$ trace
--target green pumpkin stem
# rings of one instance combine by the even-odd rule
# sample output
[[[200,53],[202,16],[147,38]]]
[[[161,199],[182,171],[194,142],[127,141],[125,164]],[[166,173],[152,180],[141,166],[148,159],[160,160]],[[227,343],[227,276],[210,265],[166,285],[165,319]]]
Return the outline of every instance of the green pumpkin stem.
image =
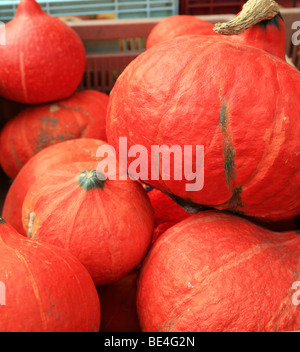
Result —
[[[2,217],[0,217],[0,224],[5,224],[6,223]]]
[[[92,189],[104,189],[105,180],[105,176],[101,173],[96,171],[97,170],[91,170],[83,172],[79,175],[79,186],[83,188],[86,192]]]

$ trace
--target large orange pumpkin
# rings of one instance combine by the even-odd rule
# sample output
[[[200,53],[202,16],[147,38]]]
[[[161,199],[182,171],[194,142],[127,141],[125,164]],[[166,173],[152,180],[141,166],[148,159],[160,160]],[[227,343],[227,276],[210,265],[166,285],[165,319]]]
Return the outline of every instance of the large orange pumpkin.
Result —
[[[11,225],[21,234],[26,236],[26,233],[23,227],[22,220],[22,208],[25,197],[31,185],[33,185],[36,180],[40,178],[50,170],[58,166],[62,166],[73,162],[86,161],[94,161],[96,167],[98,158],[96,157],[97,149],[106,142],[94,139],[81,138],[63,142],[46,148],[31,158],[26,165],[22,168],[10,187],[5,199],[2,215],[10,225]]]
[[[50,245],[37,243],[20,236],[12,227],[8,225],[0,217],[0,256],[1,260],[0,281],[0,332],[97,332],[100,325],[100,306],[97,291],[89,274],[79,261],[65,250]]]
[[[300,253],[300,236],[295,232],[275,233],[256,226],[243,218],[219,212],[205,211],[180,222],[168,230],[157,240],[144,261],[140,274],[138,283],[137,306],[142,331],[152,332],[277,332],[299,330],[300,324],[299,305],[299,292],[296,291],[300,273],[299,259]]]
[[[0,162],[3,169],[10,178],[14,179],[23,166],[37,153],[47,147],[68,140],[79,138],[93,138],[106,140],[105,121],[109,98],[106,94],[96,91],[89,90],[76,93],[71,97],[65,100],[26,108],[6,124],[1,132],[0,139]]]
[[[28,237],[38,241],[50,243],[67,249],[83,263],[90,273],[96,285],[100,286],[117,281],[134,269],[143,259],[151,243],[154,222],[151,204],[143,188],[140,184],[129,179],[124,181],[108,180],[103,181],[103,176],[97,172],[94,162],[79,162],[66,165],[60,168],[49,170],[45,176],[41,177],[30,187],[23,204],[23,225]]]
[[[151,167],[144,181],[153,187],[169,193],[191,205],[203,205],[221,210],[230,210],[252,216],[275,220],[292,218],[300,213],[300,174],[299,170],[300,158],[300,126],[299,122],[300,106],[300,73],[282,60],[259,49],[241,44],[235,44],[217,37],[193,36],[184,36],[156,45],[142,54],[129,65],[117,81],[111,93],[107,119],[107,133],[109,143],[115,146],[119,154],[119,137],[127,137],[128,150],[135,145],[143,145],[148,153],[148,165],[159,164],[159,179],[151,179]],[[175,179],[174,172],[178,166],[171,157],[170,174],[163,174],[161,159],[152,152],[153,145],[173,147],[178,145],[183,154],[184,146],[192,146],[192,161],[185,166],[193,171],[201,157],[196,160],[196,146],[204,147],[204,184],[199,180],[192,191],[187,188],[189,183],[194,183],[181,170],[181,180]],[[197,173],[201,175],[202,165]],[[129,158],[130,165],[133,158]]]

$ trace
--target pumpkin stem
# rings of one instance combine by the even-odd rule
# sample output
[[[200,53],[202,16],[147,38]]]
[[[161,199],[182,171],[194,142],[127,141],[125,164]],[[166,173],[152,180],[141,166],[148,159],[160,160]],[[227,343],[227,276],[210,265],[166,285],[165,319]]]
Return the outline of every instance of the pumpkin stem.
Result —
[[[2,217],[0,217],[0,224],[5,224],[6,223]]]
[[[43,11],[40,5],[34,0],[20,0],[20,2],[17,8],[16,16],[17,15],[22,15],[20,14],[31,15],[43,13]]]
[[[79,185],[81,188],[82,186],[85,191],[88,191],[92,189],[96,189],[98,188],[103,189],[104,187],[105,179],[106,179],[104,175],[99,172],[95,170],[90,170],[88,171],[82,172],[79,176]]]
[[[219,34],[228,35],[238,35],[242,33],[252,26],[264,20],[269,20],[275,17],[279,13],[280,9],[279,5],[273,0],[248,0],[244,5],[241,12],[233,19],[226,23],[219,23],[215,24],[214,31]]]

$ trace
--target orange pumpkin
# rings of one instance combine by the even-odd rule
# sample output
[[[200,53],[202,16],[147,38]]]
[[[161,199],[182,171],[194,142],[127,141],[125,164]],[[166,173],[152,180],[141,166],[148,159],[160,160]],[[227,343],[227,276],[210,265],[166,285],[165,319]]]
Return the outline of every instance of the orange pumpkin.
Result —
[[[95,162],[78,162],[48,171],[46,175],[38,179],[28,191],[23,204],[23,225],[29,238],[39,241],[53,244],[67,249],[79,259],[89,271],[97,287],[117,281],[134,269],[143,259],[151,243],[154,222],[151,204],[143,188],[140,184],[129,179],[124,181],[104,180],[103,176],[95,170]]]
[[[0,332],[97,332],[100,325],[100,306],[97,291],[89,274],[79,261],[63,249],[45,244],[40,244],[22,237],[9,225],[5,224],[4,220],[0,217],[0,256],[1,260],[0,279],[0,295],[1,299],[0,310]]]
[[[106,140],[106,114],[109,98],[106,94],[96,91],[89,90],[76,93],[68,99],[61,101],[26,108],[6,124],[1,132],[0,139],[0,162],[3,169],[10,178],[14,179],[23,166],[36,154],[47,147],[68,140],[80,138],[92,138]]]

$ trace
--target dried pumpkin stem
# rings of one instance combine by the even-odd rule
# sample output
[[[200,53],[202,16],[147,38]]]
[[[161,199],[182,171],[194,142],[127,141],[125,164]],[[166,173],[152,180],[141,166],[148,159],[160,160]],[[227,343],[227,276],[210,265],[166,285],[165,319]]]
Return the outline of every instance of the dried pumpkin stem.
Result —
[[[279,5],[273,0],[248,0],[244,5],[241,12],[233,19],[228,22],[224,23],[217,23],[214,28],[214,31],[219,34],[228,35],[237,35],[242,33],[250,27],[264,20],[272,19],[279,13],[280,9]]]

